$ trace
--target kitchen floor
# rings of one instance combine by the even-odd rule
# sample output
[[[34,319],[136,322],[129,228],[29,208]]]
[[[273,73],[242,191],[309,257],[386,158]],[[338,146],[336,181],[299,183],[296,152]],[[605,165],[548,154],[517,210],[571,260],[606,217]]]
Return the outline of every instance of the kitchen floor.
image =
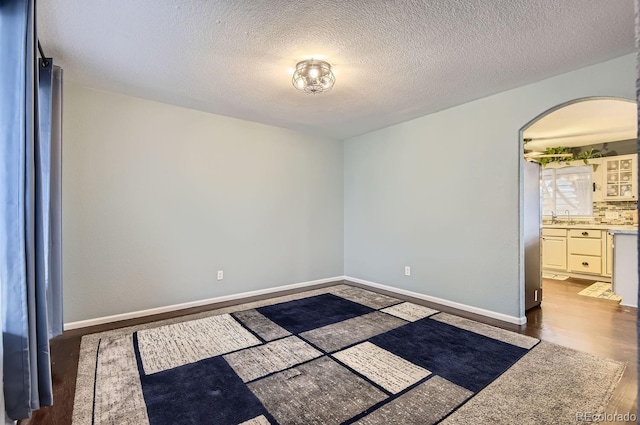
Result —
[[[637,413],[638,357],[637,332],[637,308],[622,306],[616,301],[579,295],[578,293],[597,281],[570,278],[565,280],[543,279],[543,298],[541,307],[526,312],[528,321],[524,333],[551,342],[579,350],[625,362],[627,362],[627,367],[607,409],[607,413]]]

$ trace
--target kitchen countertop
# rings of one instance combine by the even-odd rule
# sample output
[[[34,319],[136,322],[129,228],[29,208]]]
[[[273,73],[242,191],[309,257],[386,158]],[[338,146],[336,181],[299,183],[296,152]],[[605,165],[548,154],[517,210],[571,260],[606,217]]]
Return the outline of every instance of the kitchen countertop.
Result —
[[[628,229],[609,229],[609,233],[616,235],[636,235],[638,234],[638,230],[636,229],[632,230]]]
[[[598,229],[602,230],[623,231],[633,231],[637,232],[639,226],[635,225],[626,225],[604,224],[591,224],[587,223],[569,224],[558,223],[554,224],[543,224],[541,228],[560,229]]]

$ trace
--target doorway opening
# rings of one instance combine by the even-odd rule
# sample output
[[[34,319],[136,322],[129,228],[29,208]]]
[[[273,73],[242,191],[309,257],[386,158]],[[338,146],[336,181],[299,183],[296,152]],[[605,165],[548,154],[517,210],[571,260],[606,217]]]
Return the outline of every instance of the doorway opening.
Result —
[[[637,279],[616,279],[614,275],[622,276],[624,271],[614,270],[614,256],[625,254],[614,250],[614,235],[619,231],[637,232],[637,109],[636,102],[628,99],[608,97],[592,97],[578,99],[559,105],[537,116],[520,130],[521,156],[521,227],[524,285],[524,309],[528,310],[541,304],[545,284],[562,287],[581,296],[598,298],[637,308]]]

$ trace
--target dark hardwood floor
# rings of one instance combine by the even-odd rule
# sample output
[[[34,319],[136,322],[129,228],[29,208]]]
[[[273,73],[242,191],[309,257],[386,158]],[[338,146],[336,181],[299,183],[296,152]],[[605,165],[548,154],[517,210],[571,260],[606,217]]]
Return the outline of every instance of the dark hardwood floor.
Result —
[[[621,306],[617,302],[578,295],[580,291],[593,282],[575,279],[565,281],[545,280],[543,282],[543,306],[527,313],[528,324],[520,332],[543,340],[597,355],[625,362],[627,366],[607,408],[606,413],[637,413],[638,375],[637,309]],[[621,422],[601,422],[609,424]]]
[[[380,290],[376,291],[496,326],[590,353],[626,362],[627,368],[607,408],[606,413],[637,413],[637,344],[636,327],[637,309],[619,306],[615,301],[602,300],[578,295],[590,282],[578,280],[557,281],[544,279],[543,284],[543,306],[527,312],[528,323],[523,326],[517,326],[447,307]],[[80,341],[83,335],[189,314],[311,289],[303,289],[211,305],[75,330],[68,331],[51,341],[52,368],[54,395],[54,406],[40,409],[29,420],[21,421],[20,425],[67,425],[71,423]],[[372,289],[362,285],[346,282],[354,286]],[[336,284],[332,283],[312,287],[317,288]]]
[[[570,279],[566,281],[545,280],[543,282],[543,299],[542,308],[536,309],[527,314],[526,334],[551,342],[627,363],[625,371],[607,408],[606,413],[638,413],[638,363],[637,308],[620,306],[617,302],[578,295],[580,291],[594,282],[576,279]],[[601,422],[607,424],[621,422]]]

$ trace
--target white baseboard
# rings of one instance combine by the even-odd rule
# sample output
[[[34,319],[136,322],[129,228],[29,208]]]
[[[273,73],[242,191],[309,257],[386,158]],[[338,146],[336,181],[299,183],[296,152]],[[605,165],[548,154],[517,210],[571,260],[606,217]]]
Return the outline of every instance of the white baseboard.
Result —
[[[344,280],[351,281],[375,288],[381,289],[416,298],[432,302],[450,307],[469,312],[492,318],[517,325],[522,325],[528,322],[526,316],[520,317],[508,315],[468,305],[415,292],[373,282],[348,276],[344,276]]]
[[[388,291],[432,302],[514,324],[521,325],[526,323],[526,317],[520,317],[512,316],[431,296],[365,280],[348,276],[336,276],[333,277],[298,283],[217,297],[172,305],[90,319],[66,323],[64,325],[64,330],[70,330],[147,316],[194,307],[273,293],[281,291],[306,287],[326,283],[345,280]]]
[[[160,307],[137,311],[107,316],[84,320],[66,323],[64,325],[64,330],[69,330],[92,326],[152,315],[211,304],[256,296],[273,293],[281,291],[306,287],[326,283],[345,280],[343,275],[327,278],[264,289],[234,294],[206,299]]]

